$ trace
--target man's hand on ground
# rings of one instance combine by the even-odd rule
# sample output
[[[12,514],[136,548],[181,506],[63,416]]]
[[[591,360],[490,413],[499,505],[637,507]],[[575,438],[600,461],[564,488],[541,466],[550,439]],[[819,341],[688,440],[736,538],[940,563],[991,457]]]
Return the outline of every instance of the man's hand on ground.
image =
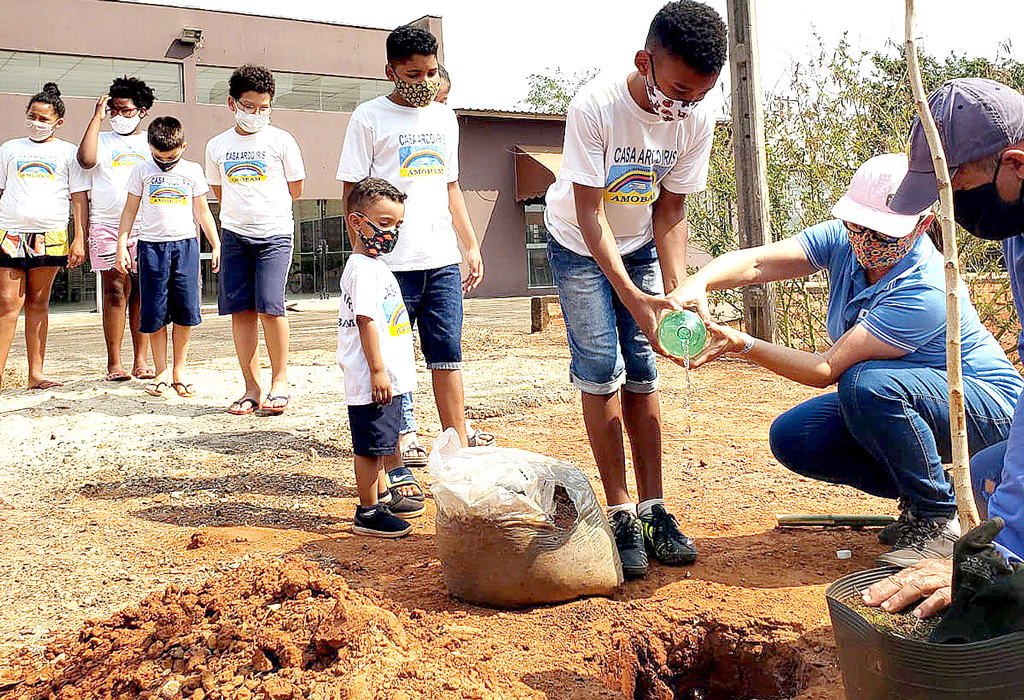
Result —
[[[922,598],[926,599],[912,613],[921,618],[927,618],[947,608],[951,600],[953,571],[953,561],[949,559],[925,559],[870,586],[863,595],[862,600],[868,606],[878,607],[887,612],[893,613],[901,611]]]

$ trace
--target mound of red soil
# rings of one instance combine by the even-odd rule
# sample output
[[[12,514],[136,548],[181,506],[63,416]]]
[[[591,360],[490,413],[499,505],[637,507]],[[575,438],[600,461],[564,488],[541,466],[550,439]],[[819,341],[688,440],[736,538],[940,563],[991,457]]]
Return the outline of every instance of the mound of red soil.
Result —
[[[47,648],[45,663],[27,653],[13,660],[14,687],[4,697],[22,700],[94,700],[112,698],[215,700],[398,700],[416,698],[535,698],[539,694],[516,680],[502,677],[476,663],[453,656],[426,655],[417,632],[410,632],[410,614],[369,589],[352,590],[343,579],[306,560],[290,559],[245,567],[194,588],[168,588],[102,622],[88,621],[77,636],[61,638]]]

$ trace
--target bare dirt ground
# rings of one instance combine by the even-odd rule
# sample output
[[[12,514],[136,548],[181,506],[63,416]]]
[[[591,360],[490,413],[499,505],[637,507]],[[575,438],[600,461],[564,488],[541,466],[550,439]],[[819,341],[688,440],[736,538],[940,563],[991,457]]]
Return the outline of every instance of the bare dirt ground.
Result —
[[[334,363],[334,307],[325,302],[293,315],[292,407],[284,416],[229,416],[223,408],[241,392],[227,325],[212,317],[193,336],[196,399],[145,396],[139,382],[102,382],[98,319],[82,315],[52,321],[48,367],[66,386],[43,392],[5,390],[0,410],[4,430],[0,474],[0,698],[389,698],[635,698],[840,700],[843,694],[823,591],[836,577],[867,567],[882,549],[871,532],[777,530],[775,513],[892,512],[895,504],[794,476],[774,462],[766,442],[773,416],[815,393],[740,361],[721,361],[694,373],[690,407],[682,369],[662,364],[666,499],[701,551],[697,565],[683,569],[653,565],[648,578],[624,584],[612,599],[595,598],[523,610],[501,611],[469,605],[447,596],[435,551],[432,501],[410,537],[392,543],[355,537],[348,531],[355,500],[349,436],[340,373]],[[561,325],[530,335],[520,302],[471,304],[465,342],[467,408],[478,424],[499,436],[501,444],[558,456],[581,467],[601,493],[575,393],[566,383],[568,355]],[[426,376],[422,374],[416,413],[427,440],[439,430]],[[853,560],[837,561],[837,549],[853,549]]]

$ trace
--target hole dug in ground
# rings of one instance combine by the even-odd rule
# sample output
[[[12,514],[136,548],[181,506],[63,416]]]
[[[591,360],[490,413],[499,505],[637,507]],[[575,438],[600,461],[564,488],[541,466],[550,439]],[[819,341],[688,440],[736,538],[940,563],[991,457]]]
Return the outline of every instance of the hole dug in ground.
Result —
[[[636,700],[782,700],[794,697],[808,687],[810,672],[795,640],[778,639],[773,631],[760,626],[747,628],[724,624],[713,619],[697,618],[691,622],[665,630],[637,629],[617,636],[603,664],[610,685]]]

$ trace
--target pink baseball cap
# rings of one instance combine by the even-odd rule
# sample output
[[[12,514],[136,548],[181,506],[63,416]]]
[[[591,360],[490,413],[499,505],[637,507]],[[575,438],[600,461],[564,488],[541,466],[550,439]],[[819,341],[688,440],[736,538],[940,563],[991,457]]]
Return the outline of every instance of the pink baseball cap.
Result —
[[[901,214],[890,209],[889,203],[908,172],[908,160],[905,154],[894,153],[876,156],[863,163],[855,173],[843,197],[832,207],[831,212],[834,217],[878,232],[894,238],[902,238],[913,232],[922,214],[928,212],[929,206],[917,213]]]

